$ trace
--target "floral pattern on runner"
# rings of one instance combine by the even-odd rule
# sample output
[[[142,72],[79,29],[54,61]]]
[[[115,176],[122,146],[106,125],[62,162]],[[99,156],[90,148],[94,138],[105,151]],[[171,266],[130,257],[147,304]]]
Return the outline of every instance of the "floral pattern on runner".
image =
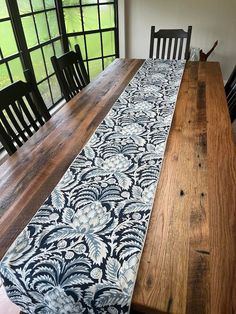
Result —
[[[37,314],[76,314],[80,313],[99,314],[127,314],[129,310],[137,272],[159,176],[167,139],[173,116],[177,96],[185,64],[183,60],[159,60],[147,59],[115,103],[108,114],[79,155],[75,159],[61,180],[27,226],[11,246],[0,264],[0,271],[8,296],[16,304],[26,313]]]

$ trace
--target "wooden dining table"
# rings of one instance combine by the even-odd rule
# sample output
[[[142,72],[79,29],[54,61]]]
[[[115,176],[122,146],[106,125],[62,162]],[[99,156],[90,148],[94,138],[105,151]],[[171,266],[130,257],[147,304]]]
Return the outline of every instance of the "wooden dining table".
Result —
[[[236,150],[233,142],[231,125],[226,100],[220,66],[218,62],[187,62],[178,96],[173,120],[166,147],[162,168],[138,273],[132,300],[132,311],[146,313],[205,314],[236,314]],[[32,137],[15,154],[8,158],[0,167],[0,255],[1,259],[13,241],[34,215],[68,168],[144,61],[140,59],[117,59],[75,97],[67,103]]]

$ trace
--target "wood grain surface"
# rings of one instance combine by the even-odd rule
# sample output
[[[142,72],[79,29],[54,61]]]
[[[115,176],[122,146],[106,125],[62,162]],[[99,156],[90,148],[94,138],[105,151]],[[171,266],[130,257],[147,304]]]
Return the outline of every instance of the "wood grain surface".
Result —
[[[175,114],[168,141],[151,219],[133,296],[133,309],[146,313],[205,314],[231,314],[236,313],[236,281],[235,277],[236,261],[236,152],[232,137],[232,131],[224,91],[221,71],[218,63],[206,63],[188,62],[186,67],[177,101]]]
[[[117,59],[103,72],[99,76],[94,82],[93,81],[59,111],[13,155],[6,160],[0,167],[0,258],[2,258],[7,249],[42,204],[61,178],[71,163],[78,154],[105,116],[113,104],[142,64],[144,60],[119,60]]]
[[[132,301],[132,310],[147,313],[204,314],[236,314],[236,157],[236,152],[232,137],[232,131],[224,91],[221,71],[218,63],[204,62],[187,62],[179,93],[156,196]],[[4,254],[9,246],[47,197],[125,87],[143,62],[143,60],[123,60],[119,59],[107,68],[96,80],[88,85],[84,90],[57,113],[21,148],[0,167],[0,258]]]

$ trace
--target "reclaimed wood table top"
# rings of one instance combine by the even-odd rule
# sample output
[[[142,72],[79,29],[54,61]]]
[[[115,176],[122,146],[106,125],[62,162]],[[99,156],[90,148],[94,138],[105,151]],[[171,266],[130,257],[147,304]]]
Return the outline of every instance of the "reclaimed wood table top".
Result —
[[[169,136],[151,218],[132,301],[132,309],[140,312],[151,313],[201,314],[205,313],[220,314],[236,313],[236,151],[232,137],[232,132],[224,90],[222,77],[219,64],[212,62],[187,62],[178,97],[173,121]],[[139,59],[117,59],[95,80],[61,109],[22,147],[0,167],[0,257],[2,257],[12,242],[22,230],[53,189],[109,110],[144,61]]]

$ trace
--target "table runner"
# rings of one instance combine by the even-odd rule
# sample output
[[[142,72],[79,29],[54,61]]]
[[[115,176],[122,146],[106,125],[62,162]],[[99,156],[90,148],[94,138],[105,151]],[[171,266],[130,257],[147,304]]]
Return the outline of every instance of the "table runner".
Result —
[[[8,296],[16,304],[26,313],[55,314],[104,313],[128,313],[146,232],[153,203],[167,139],[175,107],[176,100],[185,64],[183,60],[169,60],[147,59],[115,103],[92,137],[70,166],[61,180],[27,226],[14,242],[2,260],[0,270]]]

